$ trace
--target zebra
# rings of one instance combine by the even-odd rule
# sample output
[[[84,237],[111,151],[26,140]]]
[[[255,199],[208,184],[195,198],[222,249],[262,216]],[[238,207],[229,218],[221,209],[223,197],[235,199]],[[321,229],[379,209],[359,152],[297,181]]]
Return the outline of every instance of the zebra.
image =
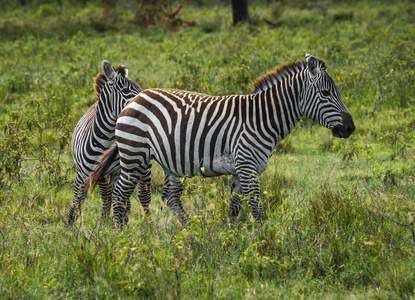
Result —
[[[86,197],[87,193],[85,182],[88,177],[94,168],[98,160],[104,152],[114,141],[115,126],[116,120],[118,115],[128,102],[134,98],[143,89],[136,83],[128,78],[128,70],[125,66],[121,64],[114,68],[108,61],[104,60],[102,63],[103,72],[98,73],[94,80],[94,88],[98,100],[90,107],[77,124],[73,132],[71,149],[77,172],[74,187],[74,195],[73,202],[70,208],[67,224],[71,225],[81,213],[81,207]],[[98,183],[101,189],[101,194],[103,201],[103,208],[101,218],[104,219],[109,213],[111,206],[111,197],[113,185],[119,174],[119,161],[117,158],[105,174],[107,178],[102,178]],[[149,179],[150,174],[146,174],[141,183]],[[151,197],[144,192],[143,197],[147,198]]]
[[[118,152],[120,157],[121,173],[112,195],[115,227],[122,227],[128,224],[129,198],[137,182],[147,173],[152,161],[156,160],[165,171],[165,187],[162,198],[184,226],[189,219],[180,199],[183,188],[179,177],[232,175],[228,215],[231,222],[234,223],[242,205],[241,196],[245,197],[255,219],[260,222],[265,214],[259,199],[260,192],[258,178],[264,172],[277,144],[288,135],[304,115],[329,129],[336,138],[348,138],[356,129],[351,115],[341,99],[340,93],[334,81],[326,71],[326,62],[307,53],[305,60],[287,63],[259,78],[254,84],[252,92],[247,95],[214,96],[172,89],[147,89],[136,96],[123,110],[118,117],[115,134],[116,141],[103,157],[89,179],[89,187],[93,189],[101,176],[110,167]]]

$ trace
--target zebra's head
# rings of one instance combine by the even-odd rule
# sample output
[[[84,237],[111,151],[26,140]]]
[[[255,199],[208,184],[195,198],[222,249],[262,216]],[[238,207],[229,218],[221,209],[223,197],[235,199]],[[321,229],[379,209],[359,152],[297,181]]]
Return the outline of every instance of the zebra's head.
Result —
[[[117,117],[118,115],[128,102],[134,98],[138,93],[142,91],[141,87],[135,82],[128,78],[128,69],[123,65],[119,65],[114,69],[112,65],[108,61],[104,60],[102,64],[103,73],[100,78],[96,77],[96,88],[99,99],[105,103],[109,108],[114,116]]]
[[[327,128],[330,129],[335,137],[343,138],[347,138],[355,131],[355,126],[351,115],[341,99],[340,93],[338,88],[334,81],[326,71],[326,67],[324,62],[307,53],[306,56],[306,71],[307,73],[304,80],[307,80],[305,91],[301,100],[300,107],[303,114]]]

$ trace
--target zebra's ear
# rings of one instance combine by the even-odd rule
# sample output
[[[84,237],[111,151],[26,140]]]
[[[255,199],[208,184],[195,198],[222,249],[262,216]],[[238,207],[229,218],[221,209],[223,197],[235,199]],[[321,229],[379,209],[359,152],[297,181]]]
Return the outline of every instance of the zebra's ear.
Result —
[[[116,73],[114,69],[110,63],[108,61],[104,60],[102,63],[102,68],[105,75],[109,80],[114,80],[116,77]]]
[[[320,71],[319,65],[317,59],[313,56],[307,53],[306,56],[306,60],[308,68],[310,72],[313,76],[317,75]]]

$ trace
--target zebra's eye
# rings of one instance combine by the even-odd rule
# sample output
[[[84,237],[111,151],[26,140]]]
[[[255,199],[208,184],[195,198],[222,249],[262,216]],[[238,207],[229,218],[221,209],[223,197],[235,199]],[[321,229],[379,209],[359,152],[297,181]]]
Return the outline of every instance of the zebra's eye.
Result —
[[[327,97],[330,96],[330,92],[327,90],[323,90],[320,92],[324,95],[323,96]]]
[[[123,88],[121,92],[124,94],[130,94],[131,92],[131,90],[127,88],[124,88],[124,90]]]

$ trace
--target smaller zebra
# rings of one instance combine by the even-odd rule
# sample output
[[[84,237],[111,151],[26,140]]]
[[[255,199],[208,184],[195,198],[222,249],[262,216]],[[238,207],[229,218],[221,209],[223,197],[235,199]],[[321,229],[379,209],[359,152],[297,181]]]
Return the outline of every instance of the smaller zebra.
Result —
[[[72,138],[72,155],[76,165],[76,169],[77,173],[74,186],[74,199],[69,211],[69,215],[67,224],[71,225],[81,213],[81,207],[86,197],[87,193],[85,182],[97,163],[102,154],[107,150],[114,141],[114,136],[116,120],[118,115],[128,102],[136,96],[143,89],[136,83],[128,78],[128,70],[125,66],[120,64],[115,68],[105,59],[102,63],[103,72],[98,73],[94,80],[94,87],[96,95],[98,99],[87,111],[79,121],[74,130]],[[114,182],[119,178],[120,168],[118,156],[105,173],[98,183],[100,187],[103,201],[102,220],[109,214],[111,207],[111,196]],[[145,187],[151,179],[150,174],[146,174],[140,182],[140,186]],[[148,189],[144,189],[141,196],[145,203],[151,196]]]
[[[122,227],[127,224],[130,204],[130,196],[136,185],[147,174],[153,160],[157,161],[165,172],[166,178],[162,198],[184,226],[188,222],[188,216],[184,209],[180,198],[183,188],[179,177],[192,177],[199,174],[206,177],[225,175],[232,175],[231,194],[229,205],[229,219],[234,222],[241,207],[240,195],[245,197],[255,219],[261,221],[265,212],[259,200],[259,187],[258,178],[266,168],[277,144],[288,135],[302,117],[306,116],[332,131],[334,137],[347,138],[356,130],[351,114],[342,101],[337,85],[327,72],[326,62],[306,53],[306,60],[288,63],[265,75],[257,80],[251,93],[246,95],[213,96],[191,92],[169,89],[148,89],[137,95],[123,110],[117,119],[115,135],[116,143],[106,152],[89,179],[89,183],[92,189],[119,155],[121,170],[120,176],[113,190],[112,199],[115,227]]]

